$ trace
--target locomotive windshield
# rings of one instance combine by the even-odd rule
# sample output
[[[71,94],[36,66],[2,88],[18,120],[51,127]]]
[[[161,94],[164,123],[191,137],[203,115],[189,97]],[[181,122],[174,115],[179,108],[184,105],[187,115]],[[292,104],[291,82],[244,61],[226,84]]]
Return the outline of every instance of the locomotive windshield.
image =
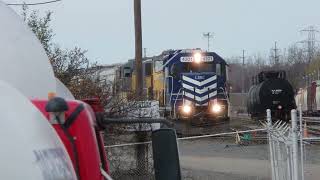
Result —
[[[182,71],[183,73],[192,72],[216,72],[216,64],[212,62],[204,62],[199,64],[191,63],[183,63],[182,66]]]
[[[171,66],[171,75],[174,77],[178,78],[181,73],[200,73],[205,72],[205,73],[209,72],[213,72],[217,74],[217,75],[224,76],[226,75],[226,69],[225,65],[213,62],[203,62],[198,64],[191,62],[186,63],[186,62],[184,63],[176,63]]]

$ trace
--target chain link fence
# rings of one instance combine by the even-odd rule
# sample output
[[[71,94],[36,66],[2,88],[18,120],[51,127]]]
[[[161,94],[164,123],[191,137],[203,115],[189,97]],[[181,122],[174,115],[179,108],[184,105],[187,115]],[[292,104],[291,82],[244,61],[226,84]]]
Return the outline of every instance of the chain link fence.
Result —
[[[180,136],[178,140],[182,179],[193,180],[263,180],[272,179],[272,163],[270,153],[270,147],[267,130],[261,123],[243,119],[234,119],[225,125],[212,125],[210,129],[208,126],[202,134],[195,133],[190,136]],[[111,176],[115,179],[154,179],[151,137],[151,132],[145,132],[138,134],[134,132],[118,131],[112,131],[106,132],[106,149],[110,163]],[[302,129],[298,128],[299,134],[304,134],[303,145],[304,150],[303,153],[303,161],[299,158],[299,169],[303,163],[305,179],[318,179],[318,175],[320,167],[320,152],[319,139],[317,135],[317,130],[320,125],[320,121],[309,123],[307,121],[303,123]],[[279,164],[276,168],[280,168],[280,163],[284,166],[287,159],[283,155],[278,158]],[[285,146],[275,147],[280,152],[286,153]],[[282,176],[282,179],[290,179],[289,176]],[[283,172],[287,172],[288,168],[284,168]],[[245,123],[245,126],[240,125]]]
[[[182,173],[182,179],[212,179],[215,177],[236,176],[221,172],[217,172],[199,169],[189,165],[189,164],[198,164],[198,159],[189,159],[189,153],[196,156],[210,156],[214,155],[216,157],[224,153],[231,155],[242,151],[245,152],[245,149],[253,144],[266,144],[266,141],[264,129],[256,129],[258,130],[235,131],[224,133],[183,137],[178,139],[178,144],[179,148]],[[152,145],[150,141],[151,137],[151,132],[145,132],[138,134],[134,132],[120,131],[114,131],[105,133],[106,139],[106,149],[110,165],[111,176],[115,179],[154,179],[153,161],[152,152]],[[193,163],[188,161],[196,161]],[[144,136],[142,138],[138,136]]]
[[[111,176],[115,179],[119,180],[146,179],[150,179],[150,180],[154,179],[154,175],[152,155],[152,149],[151,144],[148,143],[144,144],[130,144],[122,146],[106,146],[106,150],[108,153],[110,164]]]
[[[107,153],[108,159],[110,163],[110,172],[113,179],[120,180],[127,180],[138,179],[136,180],[148,179],[152,180],[154,177],[153,163],[151,138],[151,132],[137,132],[127,131],[126,126],[120,125],[114,125],[105,132],[105,149]]]

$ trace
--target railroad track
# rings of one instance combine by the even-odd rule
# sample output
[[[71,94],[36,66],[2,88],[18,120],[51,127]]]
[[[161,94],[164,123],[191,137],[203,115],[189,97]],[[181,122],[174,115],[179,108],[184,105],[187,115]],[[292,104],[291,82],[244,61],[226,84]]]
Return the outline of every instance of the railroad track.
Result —
[[[209,122],[205,122],[197,124],[191,124],[187,122],[176,121],[174,124],[175,124],[175,128],[179,137],[192,136],[196,136],[203,135],[220,133],[225,132],[240,131],[256,129],[262,128],[259,122],[253,121],[249,119],[243,118],[237,118],[233,117],[230,121]]]

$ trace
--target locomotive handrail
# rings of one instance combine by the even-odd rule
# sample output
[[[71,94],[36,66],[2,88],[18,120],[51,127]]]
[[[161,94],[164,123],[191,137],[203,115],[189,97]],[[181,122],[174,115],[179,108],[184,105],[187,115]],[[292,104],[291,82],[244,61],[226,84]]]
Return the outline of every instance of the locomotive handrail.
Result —
[[[223,92],[226,97],[226,99],[228,103],[228,105],[230,105],[230,101],[229,97],[224,88],[220,87],[220,90],[221,88]]]
[[[166,77],[166,78],[170,79],[171,77],[171,89],[170,93],[169,104],[171,104],[172,97],[173,93],[173,76],[168,75],[170,76]],[[170,114],[171,116],[171,113]]]
[[[180,88],[179,90],[176,98],[174,102],[173,108],[174,114],[174,118],[176,115],[176,107],[177,97],[179,97],[181,90],[183,90],[183,88]],[[170,102],[171,104],[171,99]],[[182,99],[183,100],[183,96]],[[183,95],[184,97],[184,94]],[[183,102],[183,103],[184,103],[185,102]],[[171,113],[170,114],[171,116]]]

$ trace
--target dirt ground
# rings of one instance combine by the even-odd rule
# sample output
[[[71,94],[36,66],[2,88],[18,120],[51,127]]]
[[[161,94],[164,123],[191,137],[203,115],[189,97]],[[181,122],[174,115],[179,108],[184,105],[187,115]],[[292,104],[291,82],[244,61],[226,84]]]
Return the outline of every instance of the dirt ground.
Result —
[[[271,174],[269,156],[269,147],[266,140],[266,132],[260,132],[255,139],[248,142],[240,146],[235,144],[235,135],[220,137],[202,138],[190,140],[179,140],[178,142],[182,175],[183,179],[190,180],[264,180],[271,179]],[[228,122],[218,123],[212,126],[204,127],[186,126],[182,123],[176,123],[177,130],[181,137],[187,135],[180,132],[190,133],[186,136],[193,136],[207,134],[215,134],[223,132],[233,132],[237,130],[250,130],[263,128],[259,122],[252,121],[245,116],[239,117],[233,118]],[[137,162],[135,158],[135,146],[125,146],[112,149],[107,149],[109,159],[111,159],[111,167],[114,172],[117,169],[130,171],[131,173],[128,179],[152,179],[151,176],[141,178],[140,171],[133,171]],[[320,176],[320,144],[307,144],[305,158],[305,180],[317,180]],[[111,144],[116,142],[120,144],[125,143],[136,142],[135,135],[125,134],[114,136],[114,141],[110,141],[110,136],[108,136],[108,140]],[[152,152],[150,148],[147,154],[149,155],[148,162],[152,170]],[[154,175],[151,170],[149,175]],[[133,178],[133,175],[137,175],[137,178]],[[127,179],[125,178],[117,178],[120,179]],[[150,144],[146,144],[148,147]]]
[[[191,125],[191,123],[187,121],[176,121],[174,122],[177,133],[180,137],[185,136],[190,136],[208,134],[213,134],[225,132],[230,132],[238,130],[238,131],[243,130],[248,130],[253,129],[262,128],[262,126],[260,122],[249,119],[248,116],[242,115],[244,116],[231,117],[230,121],[214,120],[208,121],[207,123],[198,125]]]
[[[186,141],[179,141],[180,160],[184,179],[211,180],[211,179],[218,180],[262,180],[271,179],[271,174],[269,157],[268,146],[267,144],[253,144],[246,146],[241,146],[235,145],[231,140],[219,139],[204,139],[200,140]],[[316,180],[320,177],[320,145],[313,145],[308,147],[307,150],[305,166],[305,179]]]

